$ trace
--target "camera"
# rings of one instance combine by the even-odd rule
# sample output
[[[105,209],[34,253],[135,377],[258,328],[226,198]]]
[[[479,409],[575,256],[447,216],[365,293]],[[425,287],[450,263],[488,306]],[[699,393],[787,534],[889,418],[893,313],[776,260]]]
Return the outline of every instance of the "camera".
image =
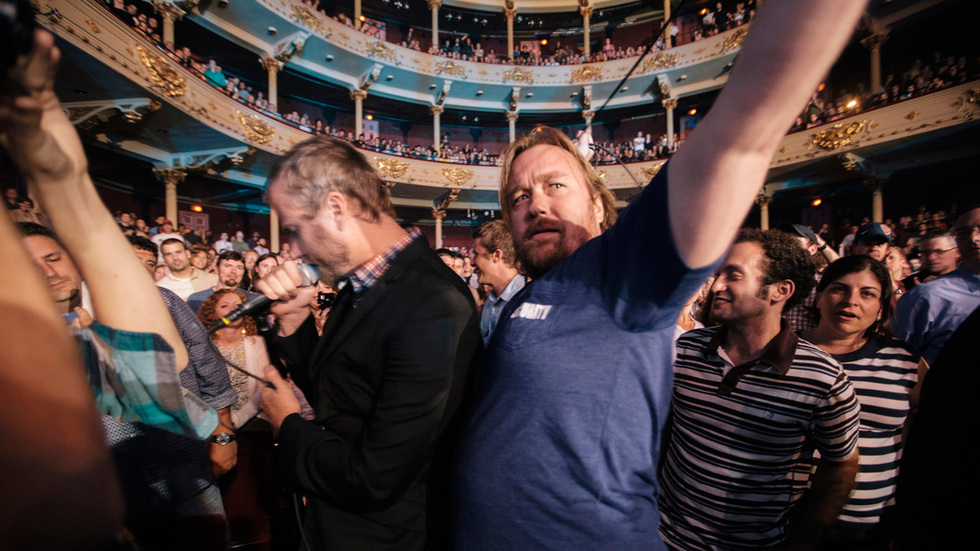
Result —
[[[330,292],[319,292],[317,295],[317,307],[319,310],[323,310],[331,308],[336,297],[336,293]]]
[[[29,53],[33,43],[34,19],[34,13],[29,0],[0,0],[0,70],[5,72],[14,66],[18,56]]]

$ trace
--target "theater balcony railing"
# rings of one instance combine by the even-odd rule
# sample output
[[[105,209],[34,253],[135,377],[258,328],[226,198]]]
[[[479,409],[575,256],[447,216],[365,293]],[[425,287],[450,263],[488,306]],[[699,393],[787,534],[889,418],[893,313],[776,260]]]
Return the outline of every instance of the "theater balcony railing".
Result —
[[[83,51],[97,62],[142,87],[152,99],[169,104],[196,121],[255,149],[263,161],[255,163],[256,170],[268,169],[277,157],[294,145],[310,137],[310,133],[263,112],[253,110],[208,84],[197,75],[172,61],[156,46],[121,22],[96,2],[88,0],[50,0],[41,6],[44,14],[55,8],[58,12],[38,19],[46,28]],[[790,134],[784,138],[771,164],[770,182],[781,172],[825,158],[850,153],[858,155],[867,150],[915,139],[929,133],[965,124],[975,124],[980,115],[980,81],[974,81],[870,111],[853,115],[836,122]],[[399,184],[415,190],[415,186],[496,192],[500,167],[456,164],[438,161],[430,161],[364,150],[364,154],[375,164],[385,180],[394,185],[393,194],[397,203],[412,206],[424,206],[432,201],[412,197],[412,193],[399,197]],[[663,166],[664,161],[629,163],[628,172],[619,165],[601,165],[597,170],[609,188],[622,191],[620,198],[631,195],[636,186],[630,174],[644,184]],[[495,199],[485,201],[479,208],[495,208]],[[459,203],[455,208],[474,208],[472,203]],[[260,180],[262,173],[253,176]]]

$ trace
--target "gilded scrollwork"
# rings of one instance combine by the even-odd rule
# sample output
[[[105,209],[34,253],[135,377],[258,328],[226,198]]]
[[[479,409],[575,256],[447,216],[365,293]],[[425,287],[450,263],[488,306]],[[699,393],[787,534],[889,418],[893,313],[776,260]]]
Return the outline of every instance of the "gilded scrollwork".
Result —
[[[439,75],[444,73],[450,76],[460,77],[466,79],[467,77],[465,69],[463,66],[453,61],[443,61],[435,63],[434,67],[435,69],[435,74]]]
[[[442,169],[443,176],[452,184],[456,186],[461,186],[467,183],[474,175],[474,171],[470,169],[465,169],[457,167],[447,168]]]
[[[165,93],[170,97],[178,97],[183,95],[187,89],[186,80],[161,57],[151,52],[144,49],[140,46],[137,46],[140,56],[140,60],[147,69],[152,83],[164,89]]]
[[[379,159],[375,157],[380,171],[386,176],[392,178],[401,178],[406,172],[409,167],[409,163],[393,159]]]
[[[252,114],[246,115],[241,112],[236,110],[239,121],[247,138],[252,141],[258,144],[264,144],[270,141],[276,136],[275,129],[269,124],[264,121],[260,116]]]
[[[642,173],[646,178],[651,179],[656,176],[661,169],[665,163],[661,163],[650,166],[642,168]]]
[[[740,47],[744,41],[747,35],[747,30],[744,28],[738,28],[725,38],[721,46],[721,53],[725,53]]]
[[[323,22],[315,15],[305,7],[301,5],[293,4],[291,7],[291,15],[293,19],[321,35],[324,34]]]
[[[678,58],[676,53],[670,53],[660,52],[655,55],[645,60],[642,69],[643,71],[658,70],[662,70],[676,66]]]
[[[503,81],[521,82],[530,84],[533,83],[533,74],[531,71],[523,69],[519,67],[514,67],[503,72]]]
[[[378,59],[385,60],[397,65],[398,61],[396,53],[390,48],[379,41],[369,42],[367,46],[367,55]]]
[[[587,65],[573,71],[571,78],[573,83],[584,82],[589,82],[599,80],[602,78],[602,67]]]
[[[840,148],[852,142],[865,128],[867,124],[867,119],[846,124],[837,124],[830,128],[817,132],[813,138],[813,143],[824,149],[835,150]]]

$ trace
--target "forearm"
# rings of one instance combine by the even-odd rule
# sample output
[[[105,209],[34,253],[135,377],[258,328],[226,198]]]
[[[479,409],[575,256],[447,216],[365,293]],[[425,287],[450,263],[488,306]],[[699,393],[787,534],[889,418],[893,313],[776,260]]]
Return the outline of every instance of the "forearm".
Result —
[[[800,514],[798,523],[792,526],[785,549],[796,551],[810,549],[816,549],[826,529],[833,525],[841,510],[849,498],[859,466],[859,458],[856,450],[848,460],[837,462],[822,459],[812,477],[810,488],[804,498],[805,508]]]

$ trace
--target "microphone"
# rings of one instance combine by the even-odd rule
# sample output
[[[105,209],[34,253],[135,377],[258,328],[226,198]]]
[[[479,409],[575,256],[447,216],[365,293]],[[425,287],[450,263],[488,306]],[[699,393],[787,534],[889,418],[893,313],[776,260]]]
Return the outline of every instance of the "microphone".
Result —
[[[225,316],[216,321],[208,330],[209,334],[217,330],[228,326],[244,316],[261,311],[266,308],[274,301],[263,294],[261,294],[244,302],[237,308]],[[302,263],[297,264],[301,278],[300,287],[305,287],[316,284],[320,278],[320,274],[318,268],[312,264]]]

